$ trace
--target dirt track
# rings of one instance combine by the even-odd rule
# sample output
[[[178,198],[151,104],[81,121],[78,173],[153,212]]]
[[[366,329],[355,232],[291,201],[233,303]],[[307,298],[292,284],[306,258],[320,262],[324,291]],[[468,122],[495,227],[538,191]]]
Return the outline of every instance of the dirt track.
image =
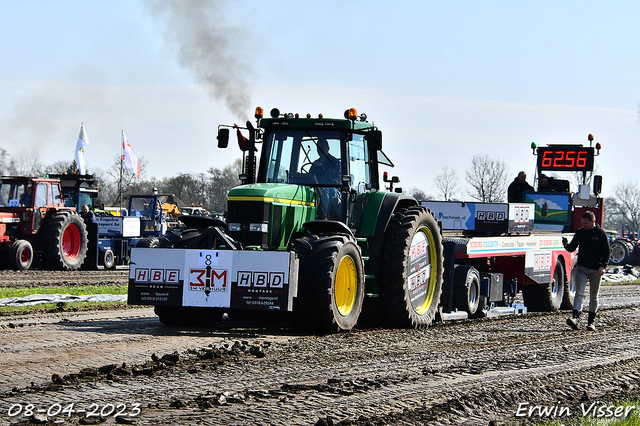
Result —
[[[139,415],[119,418],[141,425],[156,424],[328,424],[340,422],[355,424],[517,424],[540,420],[536,410],[530,418],[515,415],[536,406],[553,408],[574,418],[582,416],[580,404],[586,409],[594,403],[640,392],[640,342],[636,335],[640,324],[640,285],[607,285],[601,290],[602,310],[595,333],[569,331],[564,323],[567,313],[437,324],[426,330],[357,330],[351,333],[322,336],[301,336],[273,322],[266,329],[245,323],[221,324],[217,329],[181,329],[162,326],[148,308],[95,312],[46,314],[0,319],[0,426],[27,419],[23,414],[9,417],[9,410],[32,404],[38,409],[54,411],[74,403],[74,409],[95,407],[107,413],[113,404],[129,414],[136,413],[133,403],[140,403]],[[68,418],[60,414],[49,419],[74,424],[96,418],[77,413]],[[117,270],[115,278],[94,278],[103,281],[125,279],[127,274]],[[115,424],[114,415],[109,415],[104,424]],[[79,281],[85,279],[80,275],[67,281]]]

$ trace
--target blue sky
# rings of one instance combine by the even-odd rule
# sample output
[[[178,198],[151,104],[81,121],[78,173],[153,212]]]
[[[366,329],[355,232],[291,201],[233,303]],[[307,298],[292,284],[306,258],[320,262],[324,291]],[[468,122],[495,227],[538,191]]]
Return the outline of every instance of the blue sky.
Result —
[[[126,133],[136,154],[148,160],[147,176],[168,177],[180,172],[205,172],[210,167],[223,167],[239,157],[238,149],[219,150],[214,144],[218,124],[243,123],[253,116],[254,107],[338,117],[350,106],[363,112],[383,130],[384,150],[397,166],[388,172],[399,175],[404,188],[416,187],[435,195],[434,178],[446,166],[456,170],[461,181],[474,153],[487,154],[506,161],[513,176],[525,169],[531,183],[536,163],[529,143],[586,143],[589,132],[604,146],[597,163],[604,180],[605,197],[619,181],[638,180],[640,173],[632,165],[638,160],[640,79],[640,1],[535,1],[383,1],[321,2],[288,1],[268,2],[238,1],[0,1],[0,146],[15,156],[35,151],[42,162],[72,159],[81,121],[91,142],[86,149],[88,168],[107,169],[119,153],[121,129]]]

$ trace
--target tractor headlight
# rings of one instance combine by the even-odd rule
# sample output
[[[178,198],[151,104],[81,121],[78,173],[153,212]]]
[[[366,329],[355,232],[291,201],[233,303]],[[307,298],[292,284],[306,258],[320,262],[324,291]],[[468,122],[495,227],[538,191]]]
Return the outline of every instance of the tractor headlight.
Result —
[[[268,232],[268,224],[264,223],[251,223],[249,229],[250,231],[257,232],[264,232],[264,233]]]
[[[234,231],[240,231],[241,229],[241,224],[239,223],[229,223],[228,226],[228,230],[233,232]]]

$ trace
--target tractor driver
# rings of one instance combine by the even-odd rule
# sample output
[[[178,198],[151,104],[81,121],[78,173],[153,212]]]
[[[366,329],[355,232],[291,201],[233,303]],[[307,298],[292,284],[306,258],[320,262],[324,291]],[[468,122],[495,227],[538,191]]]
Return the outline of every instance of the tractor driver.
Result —
[[[29,205],[31,202],[31,186],[25,183],[25,187],[24,192],[21,196],[19,201],[21,205]]]
[[[318,183],[329,185],[339,184],[341,181],[341,171],[340,160],[329,153],[329,144],[326,138],[320,137],[317,143],[317,151],[319,158],[314,161],[308,173],[315,176]],[[339,220],[341,216],[340,207],[341,202],[340,191],[337,187],[316,187],[317,198],[316,215],[317,219]]]
[[[340,183],[341,177],[340,179],[341,173],[340,160],[329,153],[329,144],[326,138],[320,137],[316,145],[319,158],[314,161],[308,173],[316,176],[318,183],[322,183],[331,184]]]

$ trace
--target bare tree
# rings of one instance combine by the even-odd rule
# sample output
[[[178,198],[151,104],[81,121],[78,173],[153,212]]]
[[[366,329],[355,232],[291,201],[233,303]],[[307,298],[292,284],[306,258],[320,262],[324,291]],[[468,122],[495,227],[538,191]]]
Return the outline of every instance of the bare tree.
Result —
[[[10,167],[11,164],[8,151],[3,148],[0,148],[0,176],[7,176],[12,175],[12,171]]]
[[[45,165],[40,160],[40,155],[36,145],[22,148],[11,160],[10,164],[11,174],[18,176],[32,176],[36,177],[45,175]]]
[[[441,198],[446,201],[456,197],[459,190],[459,181],[455,170],[450,168],[447,166],[442,166],[442,173],[436,176],[434,180],[434,183],[439,192],[438,196],[439,195],[443,197]]]
[[[407,192],[409,194],[414,198],[419,201],[422,200],[430,200],[433,198],[432,197],[428,195],[423,191],[416,187],[412,187],[414,188],[410,188]]]
[[[466,178],[472,189],[469,194],[473,199],[483,202],[504,202],[506,198],[507,188],[508,183],[507,180],[508,172],[506,163],[502,160],[490,157],[488,154],[474,154],[471,161],[471,165],[466,171]]]
[[[614,196],[607,200],[606,207],[606,212],[605,223],[608,228],[622,229],[624,227],[628,227],[630,231],[637,232],[640,228],[640,188],[637,182],[628,181],[616,185],[614,188]]]
[[[207,197],[209,201],[208,205],[212,212],[223,212],[226,210],[228,193],[230,189],[241,184],[238,177],[242,170],[242,160],[238,159],[233,163],[224,167],[224,169],[212,168],[208,169],[209,178],[207,188]]]
[[[120,205],[121,201],[124,208],[130,194],[149,194],[157,182],[154,178],[150,181],[145,181],[144,177],[147,163],[143,156],[139,158],[140,166],[140,179],[137,178],[136,174],[123,169],[121,155],[116,155],[111,166],[105,173],[115,182],[116,190],[112,196],[108,198],[103,198],[105,205],[112,206]],[[120,181],[121,172],[122,170],[122,181]]]

